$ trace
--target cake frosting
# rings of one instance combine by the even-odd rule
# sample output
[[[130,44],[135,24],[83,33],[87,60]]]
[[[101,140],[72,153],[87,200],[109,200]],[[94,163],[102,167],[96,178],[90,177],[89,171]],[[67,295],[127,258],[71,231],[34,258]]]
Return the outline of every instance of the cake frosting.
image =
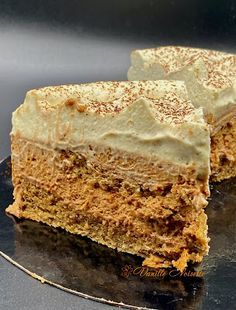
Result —
[[[160,79],[175,80],[181,80],[185,81],[190,97],[195,107],[203,107],[204,113],[208,116],[212,117],[215,122],[225,113],[225,110],[232,110],[236,109],[236,55],[218,51],[202,49],[174,46],[162,46],[164,47],[140,50],[136,50],[131,53],[131,66],[128,72],[128,76],[129,80],[156,80]]]
[[[184,83],[180,81],[175,82],[167,81],[143,81],[141,82],[108,82],[50,87],[32,90],[27,93],[24,103],[14,112],[12,134],[44,146],[56,149],[73,149],[80,148],[91,143],[98,146],[103,146],[147,157],[154,157],[175,163],[179,165],[190,165],[194,163],[198,172],[205,175],[209,172],[209,130],[203,119],[202,109],[195,109],[189,100]]]

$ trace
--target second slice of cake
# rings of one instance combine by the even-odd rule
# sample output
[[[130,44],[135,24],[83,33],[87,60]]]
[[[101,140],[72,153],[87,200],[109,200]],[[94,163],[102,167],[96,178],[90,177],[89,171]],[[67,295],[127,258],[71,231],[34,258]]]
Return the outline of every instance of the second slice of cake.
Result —
[[[29,91],[24,102],[13,114],[12,145],[12,164],[15,202],[6,211],[20,218],[27,218],[63,228],[69,232],[86,236],[97,242],[122,251],[139,255],[145,258],[144,264],[154,267],[175,267],[183,271],[189,261],[200,262],[208,250],[207,225],[204,211],[209,193],[208,181],[209,175],[210,141],[208,126],[204,121],[202,110],[194,108],[190,102],[183,82],[157,81],[143,82],[105,82],[42,88]]]
[[[133,51],[131,55],[131,60],[132,64],[128,72],[128,76],[130,80],[156,80],[160,79],[167,80],[181,80],[185,82],[191,101],[196,108],[202,107],[204,112],[205,118],[211,128],[211,181],[217,181],[236,176],[236,55],[218,51],[195,48],[176,46],[161,46],[163,47]]]

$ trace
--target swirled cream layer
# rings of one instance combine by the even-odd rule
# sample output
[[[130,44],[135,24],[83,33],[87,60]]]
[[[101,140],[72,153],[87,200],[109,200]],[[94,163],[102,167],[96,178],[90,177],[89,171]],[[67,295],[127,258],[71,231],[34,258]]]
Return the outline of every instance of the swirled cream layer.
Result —
[[[210,144],[209,129],[203,118],[202,108],[195,109],[189,100],[184,82],[176,81],[163,81],[102,82],[78,85],[53,86],[29,91],[23,103],[13,114],[12,122],[13,126],[11,134],[50,148],[57,149],[75,150],[90,145],[109,147],[115,150],[143,156],[147,160],[155,159],[158,161],[171,162],[177,165],[194,167],[200,177],[208,178],[209,172]]]
[[[236,110],[236,55],[212,50],[174,46],[162,46],[164,47],[140,50],[136,50],[131,53],[131,67],[129,68],[128,75],[129,80],[156,80],[160,79],[169,80],[180,80],[185,81],[190,98],[194,106],[198,108],[202,107],[205,115],[211,123],[218,122],[219,119],[226,114]]]

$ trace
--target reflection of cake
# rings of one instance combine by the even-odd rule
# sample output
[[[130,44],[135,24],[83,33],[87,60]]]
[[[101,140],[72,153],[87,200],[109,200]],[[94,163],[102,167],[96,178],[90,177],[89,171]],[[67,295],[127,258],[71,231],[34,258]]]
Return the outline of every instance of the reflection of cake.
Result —
[[[211,177],[213,181],[219,181],[236,175],[236,55],[229,54],[221,52],[201,49],[180,47],[167,46],[153,49],[139,50],[132,52],[131,57],[132,66],[129,68],[128,76],[130,80],[156,80],[160,79],[171,80],[181,80],[185,81],[190,98],[196,108],[203,107],[206,120],[211,126]]]
[[[167,272],[165,277],[152,277],[128,274],[130,275],[126,278],[122,276],[124,267],[129,266],[134,269],[139,268],[141,259],[133,255],[123,254],[82,237],[66,233],[60,230],[31,221],[26,220],[24,221],[17,221],[15,225],[15,234],[16,246],[14,258],[19,263],[29,270],[39,273],[42,277],[68,288],[97,297],[101,297],[113,301],[139,306],[162,309],[168,302],[176,309],[199,308],[202,301],[204,282],[202,278],[192,278],[183,276],[179,277],[170,277]]]
[[[145,257],[144,265],[157,267],[174,266],[182,270],[186,267],[187,261],[200,262],[208,250],[206,216],[204,211],[209,193],[208,185],[209,169],[209,132],[203,118],[201,109],[194,109],[188,99],[185,87],[183,82],[158,81],[159,82],[103,82],[90,84],[50,87],[29,91],[24,102],[13,114],[12,149],[13,178],[15,203],[8,208],[8,212],[20,217],[43,222],[55,227],[61,227],[70,232],[87,236],[93,240],[119,250]]]

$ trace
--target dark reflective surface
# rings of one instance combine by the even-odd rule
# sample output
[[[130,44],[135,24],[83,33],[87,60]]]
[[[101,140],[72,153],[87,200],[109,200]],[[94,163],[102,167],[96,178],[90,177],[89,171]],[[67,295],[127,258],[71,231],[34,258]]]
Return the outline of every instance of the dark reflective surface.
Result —
[[[159,309],[235,309],[236,283],[236,239],[235,235],[236,229],[236,184],[233,179],[214,186],[210,203],[207,209],[209,220],[209,232],[211,239],[211,246],[210,253],[201,266],[196,266],[194,275],[200,275],[203,271],[204,277],[179,276],[163,274],[149,276],[144,272],[142,277],[138,271],[142,260],[138,257],[118,252],[79,236],[72,235],[60,229],[54,229],[45,225],[26,220],[19,220],[6,216],[5,209],[12,200],[12,191],[10,162],[9,158],[0,165],[0,250],[25,268],[51,281],[76,291],[79,294],[88,294],[90,298],[95,297],[116,302],[122,302],[129,305]]]

